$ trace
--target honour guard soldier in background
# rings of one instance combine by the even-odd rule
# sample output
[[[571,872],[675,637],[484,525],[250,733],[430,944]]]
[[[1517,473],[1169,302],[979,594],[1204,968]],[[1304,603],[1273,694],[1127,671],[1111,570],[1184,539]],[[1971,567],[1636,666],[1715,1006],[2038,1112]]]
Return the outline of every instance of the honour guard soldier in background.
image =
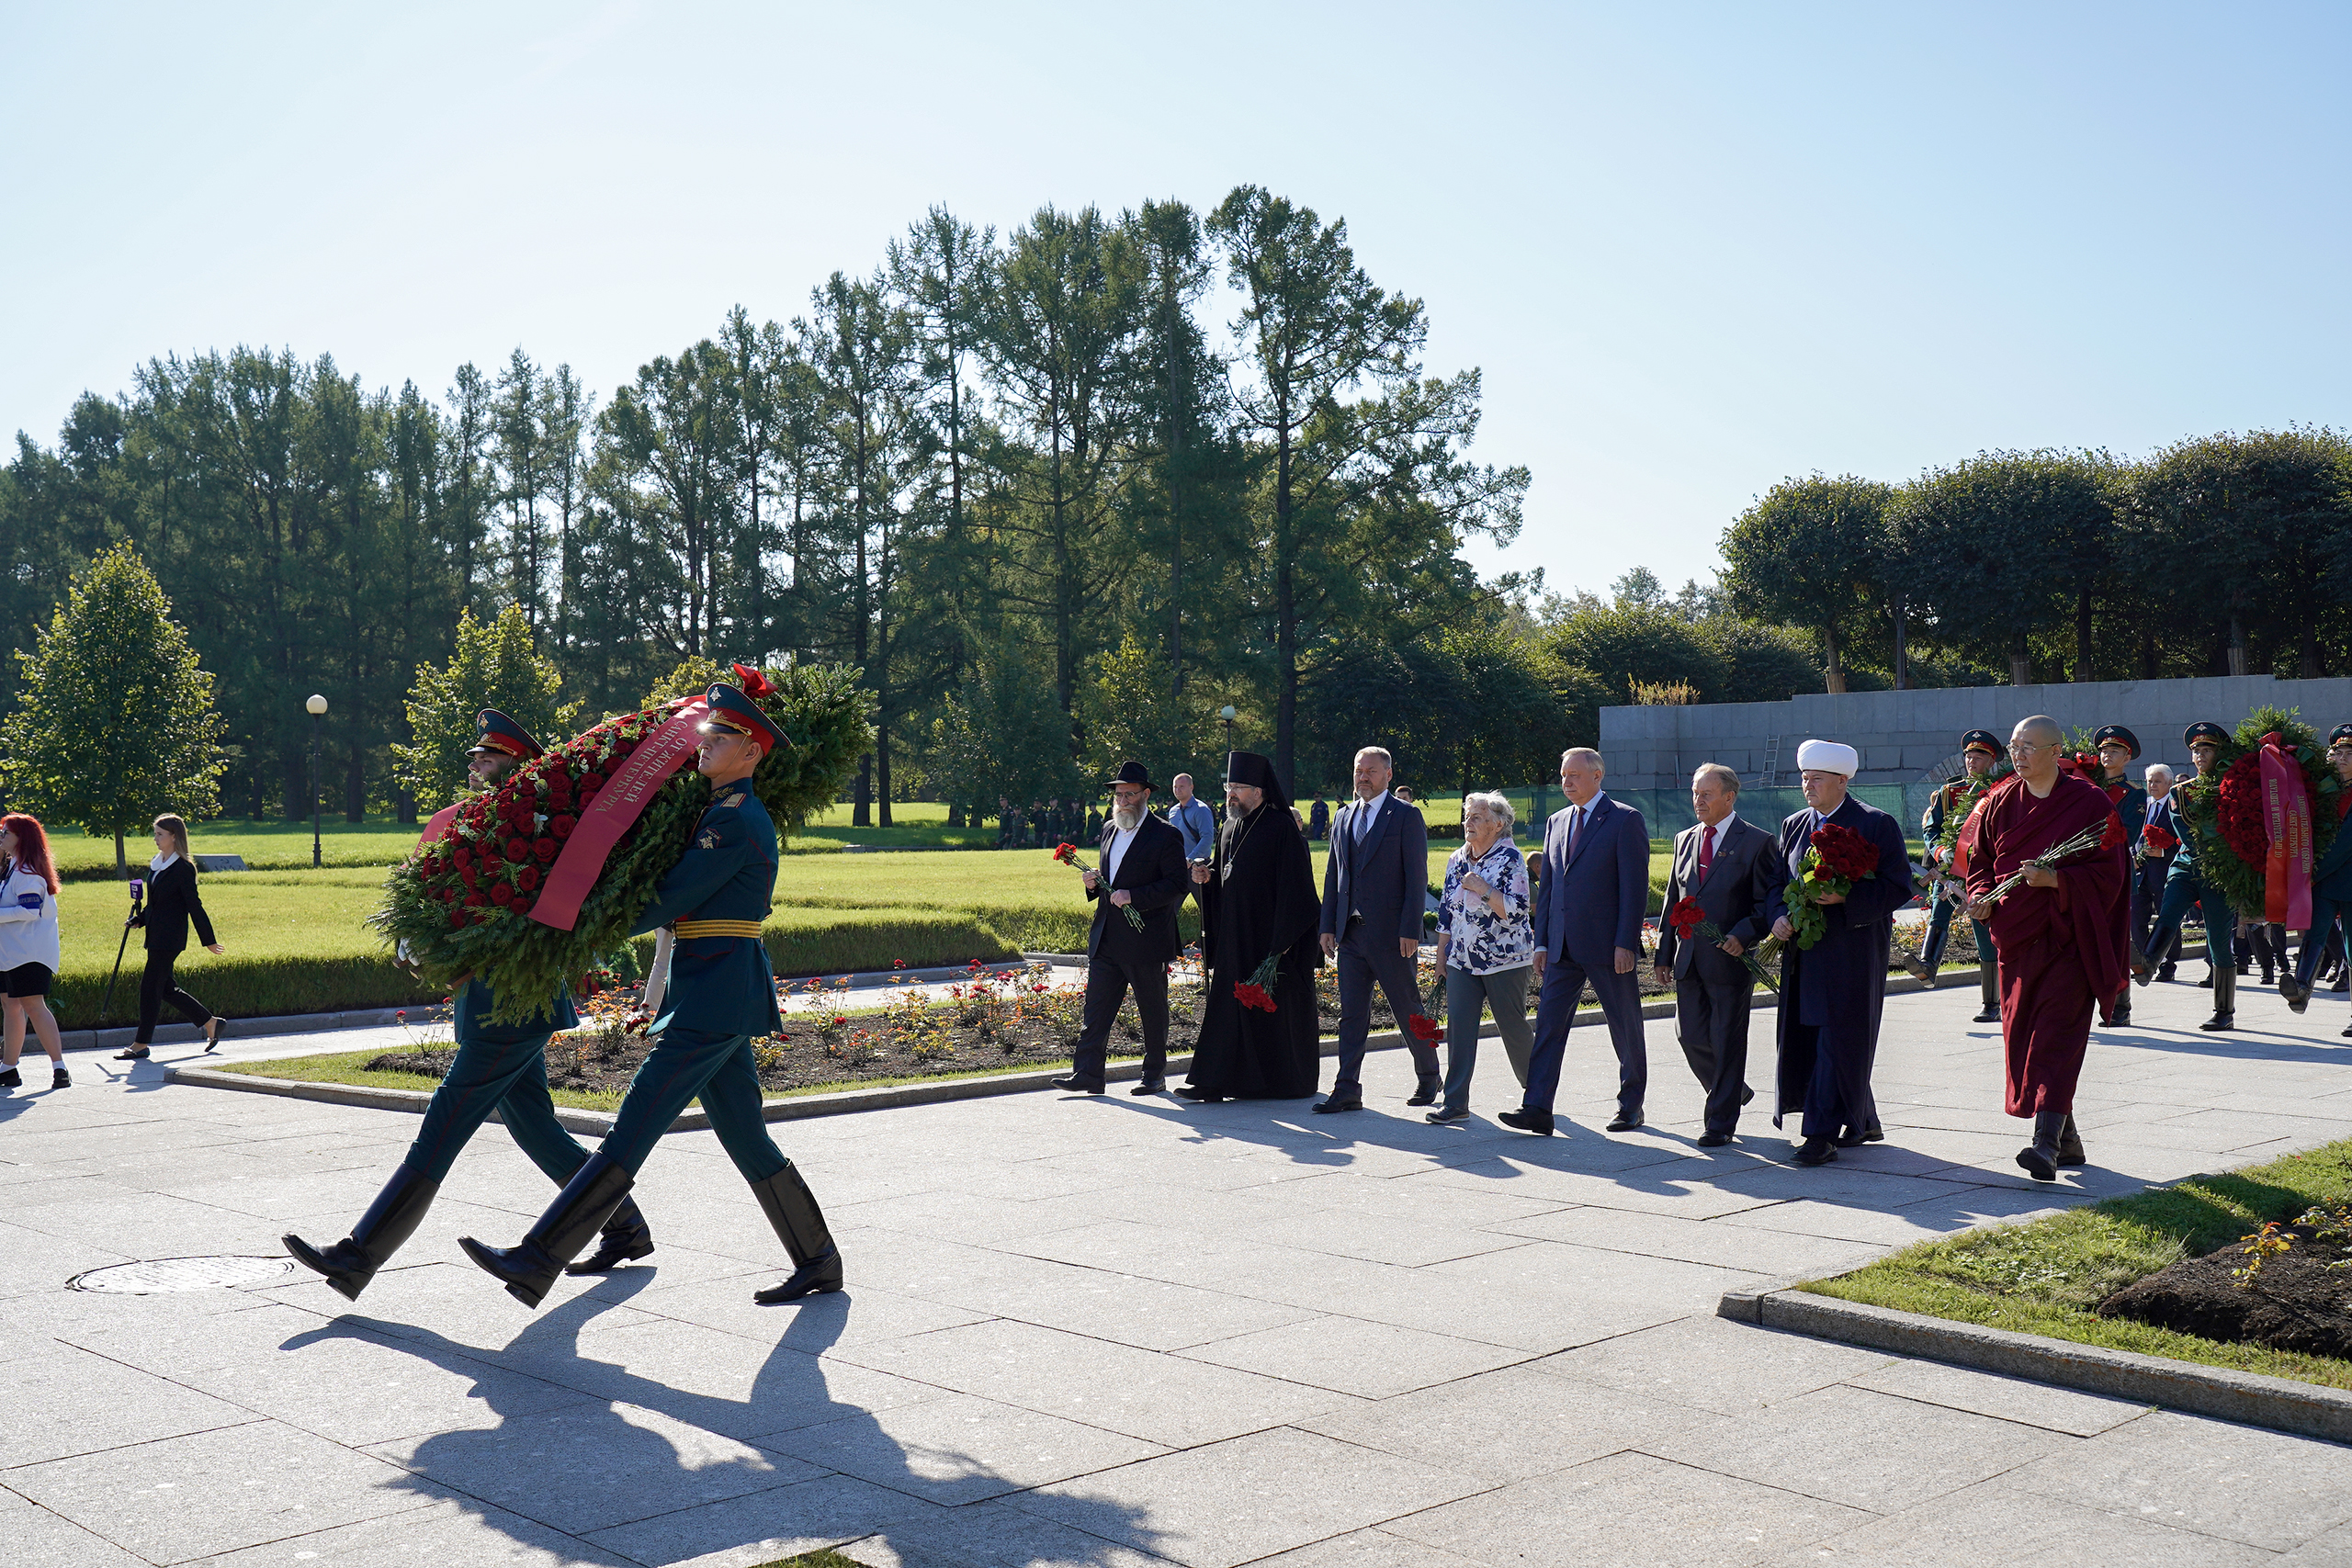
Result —
[[[2006,755],[2002,741],[1989,730],[1976,729],[1964,734],[1962,755],[1964,771],[1939,787],[1921,818],[1928,866],[1936,881],[1930,889],[1932,906],[1927,935],[1918,956],[1904,955],[1903,966],[1930,988],[1934,987],[1955,910],[1966,898],[1960,882],[1965,868],[1954,865],[1958,846],[1948,850],[1938,844],[1947,824],[1962,808],[1962,796],[1970,784],[1991,774]],[[1981,1006],[1974,1022],[1997,1022],[2000,1019],[1996,962],[1988,929],[1979,922],[1971,922],[1979,957]]]
[[[2148,805],[2147,792],[2129,780],[2127,766],[2142,753],[2134,733],[2123,726],[2109,725],[2098,729],[2093,737],[2102,775],[2095,781],[2104,788],[2127,833],[2126,844],[2137,845],[2144,829]],[[2130,899],[2126,898],[2123,928],[2118,934],[2127,979],[2117,998],[2100,998],[2099,1010],[2104,1027],[2124,1027],[2132,1022],[2128,960],[2138,931],[2131,919]]]
[[[559,1186],[571,1180],[592,1156],[557,1121],[546,1080],[544,1049],[554,1032],[578,1024],[570,993],[560,989],[541,1012],[521,1024],[490,1023],[495,996],[480,979],[468,979],[458,990],[452,1026],[457,1055],[428,1104],[417,1136],[379,1195],[345,1239],[321,1250],[291,1233],[281,1238],[288,1252],[348,1300],[356,1300],[374,1275],[417,1227],[460,1151],[494,1109],[523,1152]],[[519,724],[495,709],[480,713],[481,737],[469,757],[472,776],[484,788],[492,787],[519,762],[538,757],[542,748]],[[653,1252],[650,1227],[633,1201],[624,1198],[601,1222],[605,1239],[596,1253],[569,1269],[574,1274],[600,1273]]]
[[[2198,847],[2184,814],[2177,814],[2180,826],[2180,845],[2168,874],[2162,905],[2145,953],[2134,953],[2132,964],[2135,982],[2145,986],[2154,972],[2151,956],[2166,951],[2191,906],[2201,908],[2214,987],[2214,1015],[2198,1027],[2209,1032],[2233,1030],[2236,970],[2233,960],[2233,940],[2236,917],[2216,887],[2204,880],[2196,865]],[[2218,773],[2220,746],[2228,739],[2227,730],[2213,723],[2200,722],[2188,726],[2183,736],[2201,780]]]
[[[750,699],[730,684],[711,686],[697,767],[711,783],[712,797],[685,851],[638,921],[639,932],[675,923],[669,1013],[650,1025],[661,1040],[639,1069],[602,1145],[516,1247],[501,1249],[461,1236],[467,1253],[526,1305],[537,1306],[560,1269],[628,1192],[650,1150],[689,1101],[700,1097],[713,1132],[753,1190],[796,1269],[787,1280],[753,1295],[764,1304],[840,1289],[843,1264],[811,1191],[766,1132],[752,1040],[781,1031],[774,977],[760,934],[777,874],[778,837],[751,783],[758,764],[787,737]]]
[[[2325,855],[2313,867],[2311,890],[2312,922],[2304,934],[2292,976],[2283,976],[2280,987],[2293,1011],[2301,1015],[2307,1008],[2317,966],[2340,922],[2352,933],[2352,828],[2346,819],[2352,815],[2352,724],[2338,725],[2329,737],[2328,761],[2335,767],[2341,787],[2334,804],[2338,826]],[[2347,1025],[2343,1035],[2352,1039],[2352,1025]]]

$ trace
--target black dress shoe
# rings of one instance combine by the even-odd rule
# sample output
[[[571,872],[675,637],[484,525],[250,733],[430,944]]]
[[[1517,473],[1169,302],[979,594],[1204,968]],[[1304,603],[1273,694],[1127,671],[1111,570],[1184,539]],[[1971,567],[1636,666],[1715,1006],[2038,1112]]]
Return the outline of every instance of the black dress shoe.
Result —
[[[2172,983],[2176,981],[2176,970],[2171,964],[2159,966],[2155,977],[2158,981],[2165,983]]]
[[[1974,1014],[1972,1021],[1979,1023],[1996,1023],[2002,1021],[1997,1008],[1986,1008]]]
[[[118,1053],[114,1059],[120,1060],[148,1060],[151,1055],[149,1047],[142,1045],[133,1045]]]
[[[1555,1127],[1555,1119],[1550,1112],[1523,1108],[1500,1113],[1497,1119],[1502,1124],[1539,1135],[1552,1136]]]
[[[1316,1113],[1332,1113],[1359,1111],[1364,1108],[1360,1097],[1342,1100],[1334,1097],[1316,1103],[1312,1108]]]
[[[15,1067],[10,1067],[0,1073],[0,1089],[14,1089],[23,1087],[19,1070]]]
[[[1710,1131],[1702,1134],[1697,1141],[1697,1146],[1704,1148],[1715,1148],[1731,1145],[1734,1141],[1734,1134],[1730,1133]]]
[[[1100,1081],[1084,1079],[1073,1074],[1057,1077],[1050,1080],[1052,1087],[1068,1092],[1098,1095],[1105,1094],[1105,1085]]]
[[[1422,1106],[1434,1104],[1438,1101],[1440,1091],[1437,1086],[1418,1087],[1414,1095],[1408,1098],[1407,1102],[1408,1106]]]
[[[1883,1141],[1884,1135],[1882,1128],[1874,1124],[1858,1131],[1850,1128],[1844,1129],[1834,1141],[1838,1148],[1850,1148],[1859,1147],[1868,1143]]]
[[[1792,1156],[1792,1163],[1801,1167],[1816,1167],[1835,1161],[1838,1156],[1836,1148],[1828,1138],[1806,1138]]]
[[[1606,1130],[1612,1133],[1629,1132],[1640,1128],[1644,1123],[1644,1114],[1640,1109],[1622,1110],[1608,1124]]]
[[[1752,1102],[1755,1098],[1755,1091],[1751,1086],[1743,1085],[1741,1102],[1743,1106]]]
[[[1154,1077],[1140,1081],[1128,1091],[1132,1096],[1142,1097],[1161,1094],[1167,1092],[1168,1087],[1164,1077]]]
[[[1190,1101],[1204,1103],[1216,1103],[1223,1101],[1226,1098],[1222,1092],[1186,1085],[1176,1088],[1173,1091],[1176,1096]]]
[[[1442,1109],[1426,1113],[1424,1121],[1435,1124],[1442,1124],[1468,1119],[1471,1114],[1470,1111],[1465,1107],[1457,1109]]]

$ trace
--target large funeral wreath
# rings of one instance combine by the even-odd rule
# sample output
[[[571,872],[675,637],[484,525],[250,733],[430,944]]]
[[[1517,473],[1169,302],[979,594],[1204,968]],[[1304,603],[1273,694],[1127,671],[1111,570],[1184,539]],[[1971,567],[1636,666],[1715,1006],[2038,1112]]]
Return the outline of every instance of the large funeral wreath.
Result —
[[[692,699],[681,697],[610,719],[515,769],[495,787],[461,803],[445,835],[419,845],[387,878],[384,902],[368,921],[430,983],[447,987],[470,973],[495,989],[495,1021],[520,1021],[585,974],[628,935],[667,872],[679,860],[710,795],[689,750],[653,792],[637,819],[614,845],[569,931],[528,919],[548,874],[583,811],[638,748]],[[847,668],[797,665],[745,678],[743,687],[793,742],[775,749],[753,774],[753,790],[786,833],[831,803],[870,741],[867,695]]]
[[[2262,797],[2260,750],[2264,736],[2276,733],[2301,770],[2310,796],[2314,861],[2325,853],[2338,828],[2336,798],[2342,786],[2325,759],[2325,748],[2312,729],[2289,712],[2266,707],[2251,713],[2221,748],[2216,774],[2198,776],[2176,789],[2185,832],[2192,837],[2196,866],[2203,880],[2219,890],[2233,911],[2260,919],[2266,913],[2266,866],[2270,840]]]

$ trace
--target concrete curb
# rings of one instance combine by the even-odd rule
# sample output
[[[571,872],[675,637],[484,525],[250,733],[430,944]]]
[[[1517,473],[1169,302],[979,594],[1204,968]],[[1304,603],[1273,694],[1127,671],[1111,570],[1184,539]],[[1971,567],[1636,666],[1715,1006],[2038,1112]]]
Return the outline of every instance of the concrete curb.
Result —
[[[1896,1311],[1791,1289],[1783,1282],[1724,1292],[1717,1312],[1725,1318],[2235,1422],[2352,1444],[2352,1392],[2222,1368],[2204,1366]]]
[[[1067,1072],[1066,1067],[1050,1068],[794,1096],[764,1101],[763,1121],[773,1122],[1052,1089],[1052,1080]],[[209,1066],[166,1066],[165,1081],[190,1086],[273,1095],[423,1115],[433,1091],[308,1081],[225,1071]],[[616,1113],[558,1106],[557,1120],[571,1132],[601,1136],[611,1130]],[[667,1131],[706,1130],[708,1115],[697,1105],[682,1113]],[[1132,1082],[1141,1077],[1139,1061],[1113,1064],[1105,1073],[1106,1083]],[[1367,1052],[1400,1049],[1406,1043],[1400,1032],[1390,1031],[1367,1036]],[[1167,1067],[1172,1078],[1191,1066],[1191,1055],[1170,1055]],[[1319,1055],[1337,1056],[1337,1041],[1325,1038]],[[1498,1037],[1491,1022],[1482,1029],[1481,1041]]]

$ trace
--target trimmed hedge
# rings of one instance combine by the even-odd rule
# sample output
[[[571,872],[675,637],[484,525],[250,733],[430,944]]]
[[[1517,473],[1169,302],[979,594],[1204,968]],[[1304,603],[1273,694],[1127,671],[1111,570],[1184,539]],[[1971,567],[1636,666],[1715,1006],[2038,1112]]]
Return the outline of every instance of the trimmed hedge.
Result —
[[[220,957],[201,953],[199,963],[184,958],[176,973],[178,983],[211,1010],[229,1018],[293,1015],[437,1003],[443,994],[423,987],[384,956],[238,956],[233,951]],[[103,1017],[98,1013],[108,971],[68,970],[53,982],[50,1002],[62,1030],[79,1030],[135,1024],[142,953],[135,948],[127,953]],[[164,1022],[183,1021],[175,1011],[165,1009]]]

